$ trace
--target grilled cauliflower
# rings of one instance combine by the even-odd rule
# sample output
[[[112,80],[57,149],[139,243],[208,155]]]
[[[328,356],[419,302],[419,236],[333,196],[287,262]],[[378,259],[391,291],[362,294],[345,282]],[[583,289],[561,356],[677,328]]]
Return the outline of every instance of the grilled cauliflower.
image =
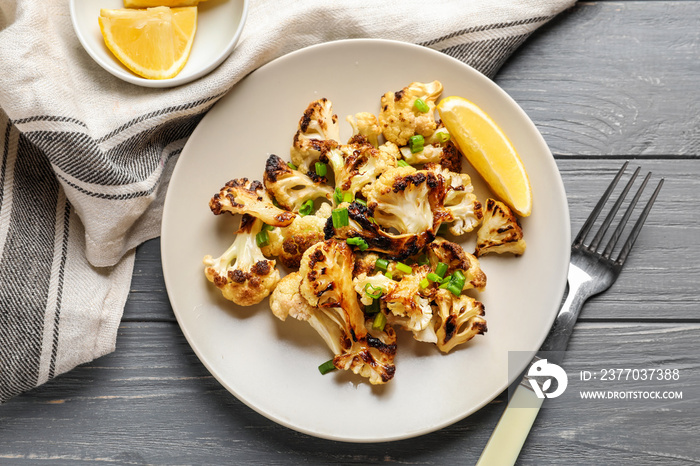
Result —
[[[462,156],[452,141],[440,144],[426,144],[420,152],[413,153],[408,146],[401,147],[400,152],[402,157],[408,164],[415,165],[431,163],[438,164],[446,169],[457,173],[461,171],[461,160]]]
[[[366,273],[362,273],[354,278],[353,281],[355,290],[360,297],[360,301],[366,306],[372,305],[374,299],[369,293],[373,294],[379,292],[384,296],[394,291],[399,283],[389,278],[382,273],[377,273],[374,275],[370,275]]]
[[[400,234],[420,234],[426,232],[435,232],[442,221],[448,220],[451,216],[443,207],[446,191],[444,180],[441,176],[429,171],[417,171],[411,167],[401,167],[384,172],[377,180],[367,198],[367,204],[378,224],[385,229],[395,229]]]
[[[465,275],[465,282],[462,290],[473,289],[480,291],[484,290],[487,282],[487,278],[480,266],[479,260],[473,255],[467,252],[458,244],[448,241],[438,236],[433,242],[428,245],[428,255],[431,266],[435,269],[440,261],[448,266],[445,276],[451,275],[454,271],[459,270]]]
[[[255,236],[261,231],[262,221],[249,215],[242,215],[241,224],[233,243],[220,257],[215,259],[208,255],[203,258],[206,278],[219,288],[225,298],[232,301],[241,306],[249,306],[259,303],[270,294],[280,279],[279,273],[275,267],[275,261],[266,259],[257,245]]]
[[[368,319],[365,324],[369,331],[364,338],[353,340],[350,347],[341,354],[334,357],[333,364],[337,369],[348,370],[368,379],[371,384],[383,384],[392,379],[395,373],[394,359],[396,352],[396,335],[394,330],[388,325],[382,330],[372,328],[372,320]]]
[[[377,122],[377,118],[372,113],[366,112],[361,112],[352,116],[350,115],[345,118],[351,126],[353,131],[353,137],[359,135],[363,136],[370,143],[375,147],[379,147],[378,137],[382,134]]]
[[[281,207],[287,210],[297,212],[305,201],[319,198],[332,199],[333,189],[319,180],[317,176],[313,179],[309,176],[299,171],[291,169],[279,156],[272,154],[268,158],[266,163],[263,181],[266,189],[274,198]]]
[[[331,206],[325,202],[314,215],[297,216],[294,220],[288,227],[280,228],[275,228],[268,232],[268,244],[261,249],[266,256],[275,256],[287,267],[294,268],[298,268],[303,254],[308,248],[315,244],[324,240],[324,229],[327,218],[331,216]]]
[[[493,199],[487,199],[483,222],[481,227],[477,233],[477,241],[475,255],[479,257],[488,253],[511,253],[517,255],[523,254],[526,248],[526,244],[523,238],[523,231],[516,217],[508,206],[501,202]]]
[[[439,165],[432,163],[428,163],[424,168],[434,173],[441,175],[446,180],[447,191],[444,203],[444,207],[450,214],[452,218],[448,231],[456,236],[462,235],[475,229],[480,224],[483,217],[482,206],[473,193],[473,188],[469,175],[450,171]]]
[[[391,312],[388,316],[388,321],[412,332],[415,338],[420,341],[435,342],[435,335],[430,325],[433,316],[433,312],[430,303],[430,297],[436,292],[433,286],[422,288],[420,284],[432,270],[428,265],[423,266],[415,266],[412,273],[404,275],[401,280],[394,289],[381,298],[386,303],[387,309]]]
[[[288,225],[294,220],[295,214],[275,207],[265,190],[262,183],[258,181],[249,181],[246,177],[229,181],[209,202],[210,208],[215,215],[219,215],[226,211],[232,214],[248,214],[258,218],[269,225],[282,227]]]
[[[322,153],[338,145],[339,137],[338,115],[333,114],[332,104],[326,97],[310,103],[299,121],[298,129],[293,139],[293,143],[290,152],[292,161],[302,173],[313,175],[314,163],[318,160]]]
[[[355,197],[365,187],[372,184],[384,172],[396,166],[396,158],[385,152],[374,147],[364,136],[359,135],[353,137],[347,145],[342,145],[335,149],[324,152],[320,160],[330,164],[334,172],[336,188],[344,193],[349,192]]]
[[[281,279],[270,296],[269,303],[272,313],[278,318],[283,321],[289,316],[302,321],[307,321],[316,313],[316,308],[310,305],[301,295],[300,290],[301,275],[296,271],[287,275]]]
[[[484,334],[487,330],[486,320],[482,317],[485,315],[483,304],[466,295],[456,297],[446,290],[439,289],[435,297],[435,331],[437,338],[436,345],[444,353],[451,351],[455,346],[465,343],[478,334]]]
[[[386,139],[400,146],[406,145],[410,137],[417,134],[427,137],[431,136],[437,127],[435,120],[435,102],[443,90],[442,84],[437,80],[430,83],[423,83],[415,82],[399,91],[386,93],[381,99],[381,110],[378,118],[382,133]],[[428,107],[428,111],[424,112],[416,108],[415,101],[420,98]]]

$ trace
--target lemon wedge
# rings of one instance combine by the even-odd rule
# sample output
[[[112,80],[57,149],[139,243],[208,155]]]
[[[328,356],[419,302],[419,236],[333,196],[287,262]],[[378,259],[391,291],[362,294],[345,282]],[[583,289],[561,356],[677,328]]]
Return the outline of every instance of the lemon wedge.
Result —
[[[150,79],[167,79],[176,76],[187,63],[197,28],[197,6],[177,8],[161,7],[143,9],[101,9],[99,19],[99,24],[106,46],[126,67],[138,75]]]
[[[469,100],[456,96],[450,96],[441,100],[437,106],[438,113],[446,128],[468,161],[487,183],[495,195],[507,204],[519,215],[523,217],[530,216],[532,209],[532,192],[528,176],[520,157],[507,137],[486,112]]]
[[[207,1],[205,0],[124,0],[123,3],[126,8],[143,8],[163,6],[172,7],[176,7],[195,6],[202,1]]]

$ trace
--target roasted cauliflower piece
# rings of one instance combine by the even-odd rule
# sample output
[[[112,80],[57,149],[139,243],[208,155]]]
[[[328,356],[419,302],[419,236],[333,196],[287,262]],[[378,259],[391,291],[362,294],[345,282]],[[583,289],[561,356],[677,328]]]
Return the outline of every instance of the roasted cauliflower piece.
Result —
[[[315,162],[319,160],[322,153],[338,145],[339,137],[339,127],[337,115],[333,114],[332,103],[325,97],[310,103],[304,112],[298,124],[298,128],[295,134],[290,152],[292,162],[301,172],[313,177]]]
[[[379,176],[387,170],[396,167],[396,158],[383,151],[376,148],[363,136],[357,135],[352,138],[348,144],[340,146],[336,149],[326,151],[321,157],[321,161],[330,164],[334,172],[336,188],[345,193],[351,193],[354,199],[362,189],[374,183]]]
[[[316,313],[316,308],[310,305],[302,295],[300,291],[301,275],[297,272],[292,272],[281,279],[270,296],[269,302],[272,313],[278,318],[283,321],[289,316],[301,321],[307,321]]]
[[[484,334],[487,330],[486,321],[483,317],[485,313],[483,304],[468,296],[464,295],[456,297],[446,290],[439,289],[434,299],[436,320],[434,318],[435,332],[437,338],[436,345],[440,351],[447,353],[455,347],[468,341],[478,334]]]
[[[465,251],[459,244],[448,241],[441,237],[437,237],[433,242],[428,245],[428,256],[431,267],[435,269],[440,261],[448,266],[445,276],[451,275],[454,271],[459,270],[465,275],[465,282],[462,290],[475,289],[482,292],[486,287],[487,279],[486,275],[482,270],[478,259],[473,255]]]
[[[399,167],[385,172],[379,177],[368,194],[367,204],[378,224],[385,229],[394,229],[400,234],[421,234],[427,232],[435,233],[442,222],[451,219],[450,214],[443,208],[446,192],[446,188],[443,177],[428,171],[418,171],[411,167]]]
[[[348,204],[341,204],[340,208],[347,208],[349,219],[349,225],[336,228],[329,217],[324,230],[326,240],[333,238],[344,240],[351,238],[362,238],[367,244],[368,250],[385,254],[390,258],[400,260],[418,254],[423,247],[431,241],[435,236],[432,231],[425,231],[419,234],[395,234],[382,230],[377,223],[368,207],[356,202]]]
[[[374,274],[362,273],[353,279],[354,287],[363,305],[368,306],[372,304],[374,299],[371,295],[381,291],[382,297],[384,297],[395,290],[399,283],[389,278],[380,272]]]
[[[400,146],[406,145],[410,137],[417,134],[426,137],[431,136],[436,129],[437,125],[435,119],[435,102],[444,88],[438,80],[431,83],[414,82],[397,92],[387,92],[381,99],[381,109],[378,119],[382,133],[386,139]],[[426,104],[428,111],[424,112],[416,106],[416,99],[420,99]]]
[[[356,340],[364,337],[367,331],[364,325],[364,313],[359,304],[358,297],[354,290],[352,275],[354,264],[353,254],[349,246],[343,241],[332,239],[312,245],[303,255],[299,270],[301,276],[300,291],[309,304],[316,307],[332,310],[336,316],[335,320],[345,331],[346,335],[354,335]]]
[[[473,188],[469,175],[462,173],[453,172],[438,164],[430,163],[425,165],[424,169],[440,175],[445,179],[447,187],[447,191],[444,203],[444,208],[450,213],[452,220],[446,223],[451,223],[448,230],[452,235],[459,236],[472,231],[481,223],[483,216],[482,206],[473,193]]]
[[[268,244],[261,249],[266,256],[275,256],[288,268],[298,268],[303,254],[311,246],[324,240],[324,228],[327,220],[331,215],[331,208],[329,204],[323,203],[315,214],[303,216],[297,216],[288,227],[275,228],[268,232]]]
[[[396,352],[396,332],[388,325],[382,330],[372,328],[372,319],[367,319],[366,324],[368,331],[365,337],[353,341],[350,347],[341,354],[334,356],[333,363],[335,367],[342,370],[349,370],[368,379],[371,384],[383,384],[392,379],[395,373],[394,359]]]
[[[381,129],[378,124],[376,116],[368,112],[361,112],[354,115],[355,116],[350,115],[345,118],[351,126],[353,131],[353,137],[359,135],[363,136],[371,144],[375,147],[379,147],[379,136],[382,134]]]
[[[475,251],[475,255],[479,257],[489,253],[511,253],[517,255],[522,255],[526,248],[526,243],[523,237],[523,232],[518,220],[509,207],[503,203],[489,198],[486,202],[486,207],[482,225],[477,233],[477,242]]]
[[[400,149],[402,159],[411,165],[416,165],[432,163],[437,164],[448,170],[458,173],[461,171],[461,160],[462,156],[454,144],[450,141],[442,144],[426,144],[420,152],[413,153],[408,146],[402,147]]]
[[[297,170],[293,170],[278,156],[271,154],[267,160],[263,180],[265,188],[274,198],[281,207],[286,210],[298,212],[304,202],[308,200],[314,200],[318,198],[332,199],[333,189],[327,185],[317,176],[313,178]]]
[[[210,208],[215,215],[219,215],[226,211],[232,214],[248,214],[261,220],[268,225],[281,227],[289,225],[295,219],[295,214],[276,207],[273,203],[260,181],[250,181],[246,178],[229,180],[222,189],[211,198],[209,202]]]
[[[260,231],[263,224],[262,221],[246,214],[242,216],[240,227],[237,232],[233,243],[221,256],[215,259],[208,255],[204,257],[203,262],[205,266],[204,272],[207,279],[219,288],[225,298],[241,306],[249,306],[259,303],[273,291],[280,278],[275,261],[266,259],[257,245],[256,236]]]
[[[389,322],[413,333],[415,339],[419,341],[436,342],[435,332],[430,324],[433,317],[433,311],[430,305],[431,297],[437,289],[432,286],[423,288],[420,284],[432,270],[428,265],[412,267],[413,272],[403,276],[394,289],[381,298],[386,304],[387,308],[390,313],[387,317]]]

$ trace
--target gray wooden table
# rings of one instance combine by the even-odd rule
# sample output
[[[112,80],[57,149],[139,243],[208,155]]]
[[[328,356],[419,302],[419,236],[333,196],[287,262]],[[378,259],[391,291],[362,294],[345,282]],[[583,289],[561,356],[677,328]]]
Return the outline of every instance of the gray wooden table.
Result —
[[[567,191],[573,231],[577,231],[611,175],[628,158],[667,182],[622,275],[608,292],[590,301],[584,308],[571,341],[567,361],[582,366],[600,364],[601,354],[624,354],[626,365],[680,368],[681,378],[671,388],[684,391],[684,400],[675,403],[597,404],[593,410],[588,403],[542,410],[522,451],[520,464],[697,464],[700,460],[700,294],[697,287],[700,281],[700,1],[653,1],[583,2],[531,37],[502,70],[496,80],[530,115],[553,151]],[[0,408],[0,464],[74,464],[82,462],[134,464],[377,464],[474,464],[505,407],[505,393],[473,415],[441,431],[410,440],[378,444],[346,444],[316,439],[281,427],[252,411],[218,384],[193,354],[175,320],[163,284],[158,239],[139,246],[131,291],[118,336],[116,352],[70,372],[33,391],[16,398]]]

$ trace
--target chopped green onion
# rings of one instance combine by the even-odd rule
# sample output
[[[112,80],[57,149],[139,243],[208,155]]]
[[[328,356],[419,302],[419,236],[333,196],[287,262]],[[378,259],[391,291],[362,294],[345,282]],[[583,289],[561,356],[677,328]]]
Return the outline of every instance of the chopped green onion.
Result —
[[[368,245],[364,239],[357,237],[354,237],[346,239],[346,244],[357,246],[360,250],[361,251],[368,249]]]
[[[387,271],[389,262],[387,259],[379,258],[375,261],[374,268],[380,270]]]
[[[317,175],[322,177],[327,175],[327,166],[325,163],[321,162],[316,162],[315,165],[315,171]]]
[[[336,209],[332,211],[332,221],[334,228],[340,228],[349,225],[349,217],[348,210],[345,208],[341,209]]]
[[[290,169],[295,170],[297,170],[298,167],[294,164],[290,162],[288,162],[287,165]]]
[[[269,243],[269,239],[267,231],[263,230],[256,235],[256,242],[258,247],[262,247],[268,244]]]
[[[450,133],[446,131],[436,131],[435,135],[437,139],[438,143],[444,143],[450,140]]]
[[[270,231],[274,229],[275,227],[271,225],[267,224],[263,224],[261,231]]]
[[[416,99],[414,102],[414,107],[419,111],[423,113],[426,113],[430,111],[429,107],[425,101],[421,99]]]
[[[419,265],[428,265],[429,263],[429,259],[427,255],[426,254],[422,254],[418,259],[417,261]]]
[[[460,293],[463,288],[466,280],[466,278],[464,275],[460,270],[457,270],[453,273],[452,277],[452,281],[455,285],[455,286],[459,287],[460,291]]]
[[[452,275],[449,276],[444,278],[441,285],[438,287],[441,289],[446,289],[449,284],[451,283]]]
[[[438,262],[437,267],[436,265],[435,273],[441,278],[443,278],[448,269],[448,265],[442,262]]]
[[[355,201],[353,202],[355,202],[362,205],[366,207],[367,206],[366,201],[365,201],[361,199],[355,199]]]
[[[430,284],[430,282],[428,278],[423,278],[420,282],[419,284],[421,289],[423,289],[427,288]]]
[[[301,216],[305,216],[310,214],[314,212],[313,211],[314,204],[312,199],[309,199],[303,203],[300,209],[299,208],[299,213]]]
[[[365,306],[365,313],[370,315],[374,315],[380,311],[380,301],[377,299],[373,299],[372,304],[368,305],[370,306]]]
[[[440,283],[442,283],[442,279],[438,274],[434,273],[430,273],[427,275],[427,279],[433,282]]]
[[[348,192],[347,192],[343,194],[343,201],[349,203],[353,201],[353,198],[352,193]]]
[[[374,299],[378,299],[381,297],[383,293],[383,289],[380,287],[376,287],[371,284],[372,283],[367,283],[364,288],[364,291],[366,294]]]
[[[382,313],[381,312],[376,315],[371,328],[378,330],[383,331],[386,324],[386,316]]]
[[[446,288],[449,291],[455,296],[460,296],[462,289],[462,288],[458,286],[458,284],[454,282],[450,282]]]
[[[343,200],[343,195],[341,190],[337,187],[335,187],[335,192],[334,190],[333,198],[336,204],[340,204]]]
[[[393,274],[390,272],[388,271],[384,273],[384,276],[390,279],[393,279]]]
[[[318,366],[318,369],[322,375],[324,375],[336,369],[336,368],[333,362],[333,359],[331,359]]]
[[[397,163],[398,166],[401,167],[409,167],[410,165],[404,160],[399,160]]]
[[[396,269],[406,274],[408,274],[412,273],[412,268],[409,266],[401,262],[397,262],[396,267]]]
[[[425,141],[423,135],[415,135],[410,137],[408,142],[411,153],[417,153],[423,151]]]

